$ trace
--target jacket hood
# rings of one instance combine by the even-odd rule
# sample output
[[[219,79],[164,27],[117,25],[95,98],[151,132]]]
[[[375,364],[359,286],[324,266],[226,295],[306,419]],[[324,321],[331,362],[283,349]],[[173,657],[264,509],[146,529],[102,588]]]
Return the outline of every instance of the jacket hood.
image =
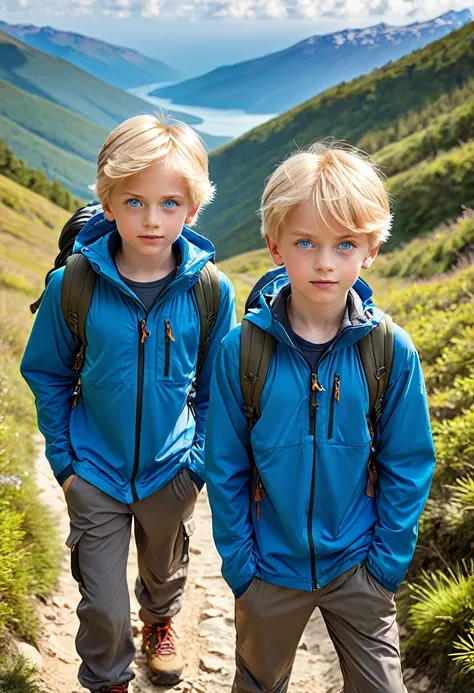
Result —
[[[77,235],[73,252],[83,252],[95,270],[100,274],[107,276],[117,283],[122,284],[126,291],[130,291],[121,281],[114,262],[114,254],[120,239],[116,224],[107,220],[103,212],[99,211],[88,221]],[[213,244],[207,239],[185,225],[175,244],[180,260],[175,282],[186,278],[191,286],[199,278],[199,274],[206,263],[214,257],[215,251]]]
[[[290,291],[290,283],[284,267],[268,272],[256,285],[249,296],[245,318],[271,334],[276,338],[287,343],[291,343],[287,333],[276,318],[273,309],[277,301],[282,300],[282,296]],[[339,334],[344,333],[344,338],[336,341],[344,346],[357,341],[367,334],[378,325],[383,318],[384,313],[376,307],[373,301],[373,292],[369,285],[359,277],[349,292],[346,312],[342,322]]]

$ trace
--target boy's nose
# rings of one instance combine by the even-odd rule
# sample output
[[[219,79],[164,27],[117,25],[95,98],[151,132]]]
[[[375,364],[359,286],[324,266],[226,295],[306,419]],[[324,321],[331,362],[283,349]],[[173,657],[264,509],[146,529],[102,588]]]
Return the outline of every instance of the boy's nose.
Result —
[[[158,213],[149,213],[146,218],[144,222],[144,226],[147,228],[160,228],[161,224]]]
[[[316,270],[324,272],[329,272],[334,270],[334,264],[331,252],[321,251],[323,252],[318,253],[314,264]]]

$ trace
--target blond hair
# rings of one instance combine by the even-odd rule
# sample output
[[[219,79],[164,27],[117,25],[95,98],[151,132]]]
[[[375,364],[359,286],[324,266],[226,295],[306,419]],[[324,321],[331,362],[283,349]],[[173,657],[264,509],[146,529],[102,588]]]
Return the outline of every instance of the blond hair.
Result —
[[[106,203],[112,189],[117,183],[138,173],[158,161],[164,160],[170,163],[186,182],[193,208],[199,204],[201,208],[213,200],[215,189],[209,178],[207,153],[199,136],[187,125],[178,121],[168,122],[156,115],[144,114],[129,118],[116,127],[109,135],[99,152],[95,190],[97,195],[102,204]]]
[[[334,219],[352,232],[365,233],[370,236],[369,244],[373,247],[389,238],[392,219],[389,196],[385,189],[378,169],[361,151],[342,142],[329,143],[324,141],[313,144],[307,149],[294,154],[280,164],[268,180],[261,200],[262,235],[277,240],[288,215],[295,207],[310,200],[323,219]]]

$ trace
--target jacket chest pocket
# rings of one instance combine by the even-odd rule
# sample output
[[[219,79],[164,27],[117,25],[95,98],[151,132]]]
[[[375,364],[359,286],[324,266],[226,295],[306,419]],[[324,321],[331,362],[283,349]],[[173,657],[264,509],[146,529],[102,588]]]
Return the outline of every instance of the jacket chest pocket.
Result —
[[[324,394],[327,399],[327,411],[325,436],[329,445],[365,446],[369,447],[371,439],[367,419],[368,397],[362,382],[357,384],[346,382],[342,374],[336,372],[331,375],[328,389]]]
[[[173,315],[164,315],[158,319],[155,327],[156,333],[155,350],[156,380],[166,382],[191,383],[195,373],[197,358],[199,335],[199,326],[194,315],[181,316]]]

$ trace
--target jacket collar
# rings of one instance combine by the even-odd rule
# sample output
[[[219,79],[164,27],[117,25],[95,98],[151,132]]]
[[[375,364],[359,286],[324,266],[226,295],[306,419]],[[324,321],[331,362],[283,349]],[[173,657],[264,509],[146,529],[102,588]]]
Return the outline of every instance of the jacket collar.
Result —
[[[114,283],[126,294],[132,296],[135,300],[139,300],[133,291],[121,280],[114,261],[114,256],[120,240],[116,224],[107,220],[101,211],[93,217],[86,223],[77,236],[73,252],[82,252],[87,258],[96,272]],[[215,252],[213,244],[207,239],[197,233],[188,226],[184,226],[181,234],[174,245],[180,260],[174,281],[169,285],[166,293],[167,297],[186,291],[198,281],[202,269],[206,263],[214,257]]]
[[[349,292],[345,314],[338,333],[331,349],[335,349],[356,343],[378,325],[385,314],[375,306],[372,300],[372,291],[366,282],[359,278]],[[273,309],[276,302],[284,299],[291,289],[288,281],[274,296],[261,296],[259,307],[250,311],[245,318],[271,334],[277,339],[289,345],[294,346],[286,331],[276,318]]]

